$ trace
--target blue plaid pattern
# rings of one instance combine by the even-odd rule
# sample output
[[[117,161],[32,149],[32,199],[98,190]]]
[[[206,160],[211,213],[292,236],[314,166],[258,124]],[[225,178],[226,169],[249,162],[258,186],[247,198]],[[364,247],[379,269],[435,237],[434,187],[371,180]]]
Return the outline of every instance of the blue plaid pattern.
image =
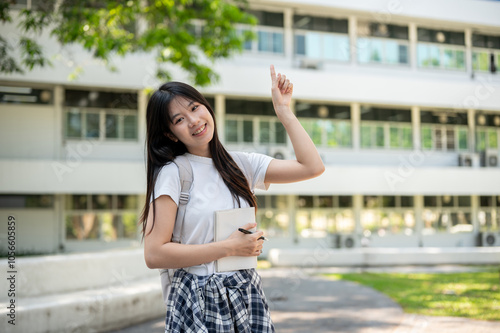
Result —
[[[168,299],[165,332],[174,333],[213,333],[217,332],[252,333],[276,332],[270,317],[269,308],[262,289],[261,278],[254,269],[241,270],[230,276],[214,274],[206,276],[199,276],[191,274],[180,268],[174,274],[171,291]]]

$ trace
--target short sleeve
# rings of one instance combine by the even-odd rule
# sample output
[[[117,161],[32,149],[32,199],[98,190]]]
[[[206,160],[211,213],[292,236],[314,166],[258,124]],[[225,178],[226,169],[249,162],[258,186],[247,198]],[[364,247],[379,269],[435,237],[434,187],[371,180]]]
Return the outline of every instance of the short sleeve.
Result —
[[[163,195],[167,195],[171,197],[174,202],[178,205],[180,196],[181,188],[178,168],[175,163],[171,163],[162,167],[156,181],[154,189],[154,200]]]
[[[256,189],[267,190],[270,184],[268,183],[264,183],[266,173],[269,165],[273,158],[269,156],[263,154],[257,153],[248,153],[242,152],[238,154],[246,155],[245,156],[249,161],[252,168],[253,173],[252,175],[248,175],[250,179],[251,188],[252,190]]]

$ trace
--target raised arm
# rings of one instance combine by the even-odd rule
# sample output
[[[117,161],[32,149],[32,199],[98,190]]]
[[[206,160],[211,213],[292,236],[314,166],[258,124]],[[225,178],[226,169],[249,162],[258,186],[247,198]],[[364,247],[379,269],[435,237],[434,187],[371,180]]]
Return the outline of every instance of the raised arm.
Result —
[[[296,160],[281,160],[275,159],[271,161],[267,170],[265,178],[265,183],[287,183],[300,181],[316,177],[320,175],[324,172],[325,168],[320,156],[314,144],[307,133],[291,110],[290,106],[293,90],[293,85],[284,75],[276,74],[273,64],[271,65],[272,99],[276,115],[283,125],[291,141],[296,156]]]

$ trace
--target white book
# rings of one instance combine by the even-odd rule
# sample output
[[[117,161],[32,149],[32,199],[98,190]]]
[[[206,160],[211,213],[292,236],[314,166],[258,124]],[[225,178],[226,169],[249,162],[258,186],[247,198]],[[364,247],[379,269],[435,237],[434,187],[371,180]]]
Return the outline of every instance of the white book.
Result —
[[[227,239],[232,233],[248,223],[255,223],[255,207],[250,207],[246,208],[240,208],[225,210],[215,211],[214,222],[214,240],[219,241]],[[257,256],[229,256],[216,260],[215,265],[216,272],[236,271],[235,270],[257,268]],[[249,230],[255,232],[255,227]]]

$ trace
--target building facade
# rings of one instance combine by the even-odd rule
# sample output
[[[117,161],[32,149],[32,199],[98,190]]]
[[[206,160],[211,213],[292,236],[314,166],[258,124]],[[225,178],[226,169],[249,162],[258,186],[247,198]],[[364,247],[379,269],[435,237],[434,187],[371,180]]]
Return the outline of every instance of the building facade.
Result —
[[[271,240],[267,248],[311,248],[320,242],[330,248],[383,247],[441,247],[500,246],[500,37],[500,2],[478,0],[400,1],[280,0],[270,1],[250,1],[252,12],[260,21],[254,29],[258,39],[246,44],[244,53],[214,65],[222,80],[203,91],[215,110],[220,138],[229,150],[254,151],[285,159],[294,155],[284,129],[275,116],[271,104],[269,67],[271,63],[294,82],[293,110],[317,146],[326,165],[326,172],[318,179],[294,184],[272,185],[268,192],[257,192],[259,223]],[[140,232],[137,224],[145,194],[145,88],[159,85],[154,76],[154,58],[150,55],[132,55],[115,61],[119,72],[111,74],[75,45],[59,52],[52,68],[37,69],[26,75],[0,75],[0,215],[3,222],[15,215],[18,251],[28,253],[72,252],[140,246]],[[78,64],[84,64],[84,71],[75,82],[67,79]],[[58,44],[48,36],[42,36],[46,50],[59,50]],[[7,235],[6,223],[2,223],[0,245],[5,251]],[[16,34],[15,24],[2,27],[10,34]],[[174,69],[176,80],[185,80],[185,74]]]

